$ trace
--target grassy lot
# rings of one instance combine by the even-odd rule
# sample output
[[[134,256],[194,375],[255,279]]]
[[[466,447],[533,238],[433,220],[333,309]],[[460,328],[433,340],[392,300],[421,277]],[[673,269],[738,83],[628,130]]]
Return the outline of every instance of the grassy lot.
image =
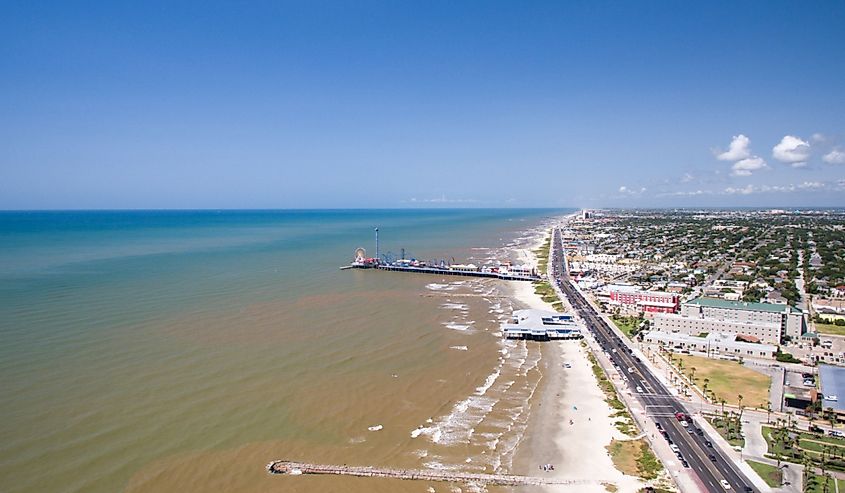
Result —
[[[806,493],[823,493],[825,490],[824,484],[828,483],[827,492],[832,493],[835,491],[834,480],[833,478],[825,477],[815,474],[813,474],[810,478],[809,486],[803,491]],[[837,480],[841,492],[843,487],[845,484],[842,480]]]
[[[752,469],[771,487],[780,487],[782,483],[782,471],[775,466],[750,460],[746,461]]]
[[[740,434],[740,430],[736,429],[736,425],[733,420],[729,420],[716,416],[716,417],[707,417],[708,422],[718,431],[721,436],[733,446],[737,446],[744,447],[745,443],[744,438]],[[731,432],[729,434],[729,426]]]
[[[632,332],[635,328],[635,325],[626,323],[623,320],[615,318],[612,318],[613,323],[618,327],[620,331],[624,333],[628,338],[632,338]]]
[[[815,329],[818,333],[822,334],[835,335],[845,335],[845,326],[837,326],[833,324],[821,323],[815,323]]]
[[[541,297],[543,301],[552,304],[560,301],[554,289],[548,282],[544,281],[539,281],[534,283],[535,293]]]
[[[821,462],[823,455],[826,459],[827,469],[841,471],[845,470],[845,462],[842,458],[845,453],[845,439],[816,435],[805,432],[797,432],[798,437],[798,446],[788,446],[782,443],[775,443],[773,436],[776,430],[768,426],[763,426],[762,433],[768,444],[768,456],[773,457],[778,454],[785,460],[797,463],[802,453],[806,454],[817,463]],[[822,452],[825,443],[829,447],[827,455]],[[789,432],[794,436],[796,432]]]
[[[677,358],[683,361],[684,372],[689,374],[690,368],[695,367],[695,378],[699,389],[703,387],[705,378],[709,379],[708,389],[713,391],[718,398],[723,398],[729,404],[738,404],[738,395],[742,395],[744,405],[750,406],[756,406],[769,401],[770,377],[742,366],[737,362],[719,360],[687,355],[676,355]]]
[[[640,477],[647,480],[655,479],[662,469],[662,466],[650,449],[649,445],[643,439],[626,441],[620,441],[613,439],[607,449],[617,469],[628,475]]]

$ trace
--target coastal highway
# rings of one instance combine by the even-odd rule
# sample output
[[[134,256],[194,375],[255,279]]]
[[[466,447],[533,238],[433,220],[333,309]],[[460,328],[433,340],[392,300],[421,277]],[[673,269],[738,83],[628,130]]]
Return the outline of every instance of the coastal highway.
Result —
[[[700,480],[700,484],[708,492],[726,492],[721,482],[725,480],[731,485],[731,491],[746,492],[757,492],[753,485],[715,445],[707,446],[712,442],[704,432],[700,437],[694,430],[701,427],[696,423],[690,423],[689,428],[683,427],[674,415],[678,412],[689,414],[686,408],[662,383],[607,324],[581,294],[571,284],[563,259],[559,233],[555,230],[550,269],[554,281],[568,298],[570,303],[587,325],[598,342],[627,381],[629,386],[643,405],[650,418],[661,425]],[[638,386],[643,392],[635,392]]]

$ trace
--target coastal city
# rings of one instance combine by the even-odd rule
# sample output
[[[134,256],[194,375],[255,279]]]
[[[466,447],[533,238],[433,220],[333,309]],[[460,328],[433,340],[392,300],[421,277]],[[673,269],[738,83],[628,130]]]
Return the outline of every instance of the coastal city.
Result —
[[[550,1],[90,2],[0,1],[0,359],[0,493],[845,493],[845,9],[845,1]]]
[[[535,304],[523,298],[531,308],[516,310],[499,327],[503,339],[582,345],[607,403],[611,404],[613,425],[624,438],[613,438],[606,451],[617,470],[639,479],[642,491],[767,491],[798,492],[837,491],[845,480],[845,382],[845,256],[845,211],[727,210],[585,210],[557,221],[536,239],[528,264],[490,259],[483,265],[370,257],[360,248],[350,267],[410,273],[488,277],[531,283]],[[489,484],[518,484],[493,476],[480,481]],[[385,477],[406,477],[406,472],[384,473]],[[524,484],[554,484],[528,478]],[[434,481],[457,481],[447,474]],[[310,474],[327,473],[303,465]],[[572,369],[573,361],[565,361],[562,368]]]
[[[622,367],[614,361],[605,368],[623,395],[629,394],[628,410],[642,408],[650,419],[638,422],[643,432],[657,431],[663,439],[650,444],[682,492],[695,487],[683,485],[698,459],[717,465],[712,487],[753,491],[838,491],[845,483],[845,435],[838,424],[845,420],[845,355],[845,217],[841,211],[795,211],[773,210],[726,211],[584,210],[553,234],[559,234],[570,296],[575,293],[619,336],[620,346],[646,365]],[[674,419],[649,409],[648,396],[659,396],[664,391],[679,400]],[[677,421],[684,426],[690,447],[685,451],[666,426]],[[647,384],[646,371],[660,380],[660,389]],[[584,318],[585,327],[596,323]]]

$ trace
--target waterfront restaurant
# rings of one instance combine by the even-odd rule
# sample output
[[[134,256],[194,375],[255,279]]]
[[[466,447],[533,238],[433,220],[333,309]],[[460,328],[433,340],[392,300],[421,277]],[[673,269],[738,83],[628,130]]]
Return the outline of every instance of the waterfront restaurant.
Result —
[[[512,339],[548,340],[555,339],[579,339],[583,337],[581,327],[577,324],[572,315],[548,311],[532,309],[514,311],[510,321],[501,325],[503,338]]]

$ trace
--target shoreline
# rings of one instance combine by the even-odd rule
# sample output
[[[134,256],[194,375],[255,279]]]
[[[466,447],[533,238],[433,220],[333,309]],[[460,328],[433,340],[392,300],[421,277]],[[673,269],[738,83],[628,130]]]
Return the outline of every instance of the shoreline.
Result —
[[[592,366],[587,357],[588,348],[578,341],[549,341],[542,344],[540,365],[541,379],[535,393],[528,402],[528,419],[526,431],[518,444],[512,459],[513,473],[572,479],[586,478],[613,481],[617,487],[617,491],[635,493],[645,486],[640,479],[624,474],[616,468],[606,448],[613,439],[624,440],[628,438],[615,428],[611,409],[592,372]],[[543,301],[534,291],[532,284],[512,286],[513,297],[520,304],[530,308],[554,310],[550,304]],[[531,487],[526,491],[545,492],[606,492],[606,488],[596,485],[554,486]],[[542,245],[547,233],[547,229],[543,232],[538,232],[529,246],[519,249],[518,254],[534,265],[538,262],[532,251]],[[572,216],[566,216],[549,222],[548,227],[559,224]],[[542,471],[542,464],[553,464],[554,471]],[[566,300],[562,300],[565,312],[571,310]]]

